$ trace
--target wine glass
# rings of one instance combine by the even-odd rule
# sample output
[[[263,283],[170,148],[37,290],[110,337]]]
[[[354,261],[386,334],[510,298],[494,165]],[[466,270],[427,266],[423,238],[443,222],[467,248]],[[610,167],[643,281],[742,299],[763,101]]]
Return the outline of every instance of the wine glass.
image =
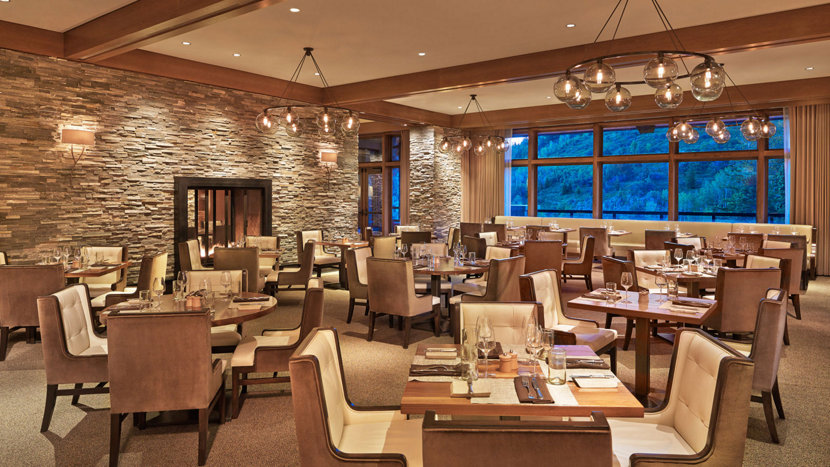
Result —
[[[405,243],[402,243],[401,246],[401,255],[402,257],[406,257],[409,249],[409,245]]]
[[[680,264],[682,259],[685,257],[681,248],[676,248],[674,251],[674,257],[676,261],[676,264]]]
[[[224,295],[229,296],[231,292],[231,275],[229,271],[222,271],[220,278],[220,283],[223,289]]]
[[[633,276],[631,272],[625,271],[627,272],[622,272],[620,279],[620,284],[625,290],[625,298],[622,303],[631,303],[628,298],[628,290],[633,284]]]
[[[525,325],[525,350],[529,355],[533,370],[533,374],[536,375],[536,361],[542,348],[542,338],[541,331],[534,319],[529,319]]]
[[[664,294],[663,293],[663,289],[667,284],[667,279],[665,275],[663,274],[658,274],[656,275],[655,276],[655,285],[657,285],[658,286],[660,295]],[[661,298],[660,301],[664,301]]]
[[[153,280],[152,289],[154,295],[154,299],[155,305],[153,306],[160,309],[161,303],[161,298],[165,290],[164,279],[163,277],[157,277]]]
[[[489,352],[495,348],[494,330],[493,329],[490,320],[487,316],[479,316],[476,322],[476,330],[477,348],[483,353],[485,366],[484,371],[484,378],[487,379],[487,369]]]
[[[182,286],[182,290],[185,291],[187,290],[187,273],[184,271],[180,270],[177,275],[177,281],[180,281]]]
[[[53,250],[52,255],[53,260],[54,258],[54,263],[60,263],[61,261],[62,255],[62,251],[60,247],[58,247]]]

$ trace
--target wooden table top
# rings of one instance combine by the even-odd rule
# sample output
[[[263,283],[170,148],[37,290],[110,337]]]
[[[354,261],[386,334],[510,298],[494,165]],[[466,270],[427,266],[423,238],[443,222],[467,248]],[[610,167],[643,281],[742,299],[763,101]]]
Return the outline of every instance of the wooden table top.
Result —
[[[259,254],[260,259],[261,258],[273,258],[275,259],[280,257],[282,252],[281,250],[261,250]]]
[[[215,311],[212,320],[212,326],[221,326],[233,324],[237,324],[264,316],[276,310],[277,306],[277,299],[269,295],[249,292],[243,292],[237,295],[244,298],[257,297],[269,297],[268,302],[252,302],[250,307],[246,307],[247,303],[238,303],[234,305],[242,305],[242,307],[230,307],[231,302],[226,298],[216,300],[214,305]],[[173,298],[173,294],[167,294],[162,296],[160,311],[165,312],[186,311],[186,302],[182,301],[176,302]],[[111,306],[106,308],[100,312],[101,323],[105,323],[106,317],[111,311],[124,307],[124,303]],[[260,304],[260,307],[253,307],[254,303]],[[130,311],[135,312],[132,308]]]
[[[125,262],[113,265],[105,265],[93,267],[89,267],[84,269],[71,269],[65,272],[65,277],[68,278],[95,277],[100,277],[129,267],[132,263],[130,260]]]
[[[489,268],[489,264],[476,264],[478,265],[460,266],[442,267],[441,269],[437,269],[421,266],[413,267],[413,271],[415,274],[426,275],[453,275],[476,274],[480,274],[486,272]]]
[[[613,230],[608,232],[609,237],[610,236],[615,237],[623,236],[631,234],[631,232],[630,231],[618,230]]]
[[[452,383],[444,382],[407,381],[401,403],[401,412],[407,414],[422,414],[427,410],[433,410],[440,414],[460,415],[509,416],[589,416],[591,411],[602,410],[607,417],[643,417],[644,408],[620,381],[614,389],[584,389],[577,387],[572,381],[567,384],[579,406],[564,406],[553,404],[473,404],[469,399],[450,397]],[[567,355],[591,358],[598,358],[589,346],[555,346],[566,349]],[[521,366],[518,373],[488,372],[490,378],[511,378],[529,371],[530,367]],[[416,354],[423,355],[426,347],[458,347],[453,344],[419,344]],[[496,360],[491,360],[489,364],[491,369],[498,364]]]
[[[654,294],[642,295],[629,292],[629,299],[632,303],[622,303],[622,299],[610,306],[604,301],[586,298],[582,296],[573,299],[568,302],[568,307],[614,314],[629,318],[645,318],[653,320],[657,319],[699,325],[703,323],[715,309],[717,302],[714,300],[684,297],[682,299],[707,304],[709,308],[700,308],[700,312],[679,312],[659,307],[666,301],[666,294]]]
[[[635,268],[639,272],[654,275],[661,273],[676,279],[682,282],[710,282],[714,285],[716,279],[715,275],[703,272],[699,273],[690,273],[675,269],[662,270],[649,268],[639,266]]]
[[[344,248],[360,247],[364,246],[368,246],[369,243],[366,241],[358,241],[344,240],[340,240],[326,241],[317,241],[316,243],[324,246],[328,246]]]

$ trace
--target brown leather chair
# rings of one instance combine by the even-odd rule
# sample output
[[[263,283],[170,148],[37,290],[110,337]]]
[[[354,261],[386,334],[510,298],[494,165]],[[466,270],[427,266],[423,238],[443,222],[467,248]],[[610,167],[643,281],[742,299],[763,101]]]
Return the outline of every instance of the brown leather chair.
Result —
[[[556,270],[557,274],[562,270],[562,254],[563,250],[561,241],[527,240],[524,245],[525,267],[525,274],[548,269]]]
[[[5,265],[9,264],[8,262],[8,258],[6,253],[2,251],[0,251],[0,265]]]
[[[452,288],[453,294],[462,293],[468,293],[468,292],[480,295],[483,294],[487,284],[488,273],[486,272],[480,277],[470,278],[464,279],[463,283],[456,283],[452,284]],[[510,258],[513,254],[512,248],[488,246],[486,250],[485,260]]]
[[[279,252],[280,248],[280,237],[276,236],[250,236],[250,235],[245,238],[245,247],[258,247],[261,252]],[[259,272],[262,277],[267,277],[278,268],[278,264],[279,258],[261,257],[259,259]]]
[[[62,265],[55,265],[6,265],[0,266],[0,362],[5,360],[7,352],[9,334],[18,329],[25,328],[27,344],[35,344],[36,329],[39,325],[37,303],[37,297],[54,293],[63,288],[65,281]]]
[[[314,269],[315,255],[317,250],[315,241],[309,241],[305,246],[302,253],[298,258],[301,267],[296,271],[280,271],[277,277],[277,281],[272,284],[269,280],[268,289],[274,296],[279,290],[279,286],[287,286],[288,290],[293,285],[301,285],[305,288],[313,274]]]
[[[140,266],[138,281],[136,287],[126,287],[124,292],[110,292],[100,296],[96,297],[91,301],[93,309],[97,309],[113,305],[134,298],[138,298],[139,290],[151,290],[152,284],[156,278],[162,278],[166,277],[168,253],[158,253],[154,255],[143,257]]]
[[[201,249],[199,240],[195,239],[191,239],[184,242],[180,242],[178,245],[178,255],[180,270],[184,271],[201,270],[206,270],[213,269],[203,266],[201,256]]]
[[[379,258],[385,258],[390,259],[395,257],[397,237],[391,236],[386,236],[384,237],[373,237],[371,245],[372,251],[372,255]]]
[[[346,322],[350,323],[352,319],[355,305],[359,305],[364,306],[367,314],[369,309],[368,300],[368,288],[366,268],[366,259],[372,255],[372,249],[368,247],[362,247],[358,248],[351,248],[346,251],[346,265],[348,278],[349,292],[349,308]]]
[[[75,284],[47,296],[37,297],[38,318],[40,326],[47,388],[45,408],[40,432],[48,430],[54,410],[57,396],[72,395],[72,405],[77,404],[80,395],[105,393],[109,390],[102,385],[109,380],[108,374],[107,339],[96,334],[91,315],[87,284]],[[58,389],[61,384],[73,384],[75,389]],[[83,388],[83,383],[99,383],[95,388]]]
[[[131,313],[117,312],[110,314],[107,320],[108,336],[112,338],[109,348],[110,404],[110,466],[117,466],[120,449],[121,421],[131,412],[137,419],[137,425],[144,426],[145,413],[178,410],[197,410],[199,419],[198,464],[205,465],[207,456],[208,415],[218,403],[221,423],[225,420],[225,386],[224,379],[225,361],[211,358],[211,316],[206,310],[189,312]]]
[[[613,465],[613,457],[611,433],[608,423],[602,412],[593,411],[589,421],[578,421],[444,420],[437,420],[435,411],[427,410],[423,422],[422,434],[423,466],[451,465],[461,467],[491,465],[510,458],[506,465],[550,465],[554,458],[557,465],[593,467],[607,467]]]
[[[336,329],[315,328],[291,357],[289,363],[294,420],[296,427],[300,464],[306,466],[359,465],[422,465],[421,432],[421,420],[408,420],[406,415],[400,413],[400,407],[358,407],[351,402],[346,387],[339,342]]]
[[[476,254],[476,258],[479,259],[485,257],[487,249],[486,239],[482,238],[469,236],[463,236],[461,242],[466,247],[468,255],[472,251]]]
[[[496,232],[497,236],[497,242],[505,242],[507,237],[506,232],[506,224],[501,224],[486,223],[482,225],[482,232]]]
[[[447,236],[446,241],[448,248],[448,250],[452,250],[456,244],[460,243],[460,230],[454,227],[449,227]]]
[[[613,442],[613,451],[620,465],[692,465],[737,466],[742,464],[745,446],[754,365],[749,359],[700,330],[687,328],[679,331],[675,340],[664,401],[658,408],[646,408],[644,418],[608,418]]]
[[[297,327],[288,329],[265,329],[260,336],[251,336],[244,338],[236,348],[231,359],[232,377],[232,418],[238,418],[241,403],[240,388],[253,384],[268,384],[289,382],[291,378],[276,376],[279,371],[288,371],[288,359],[313,328],[320,326],[322,320],[324,291],[322,279],[311,279],[305,295],[301,320]],[[273,377],[249,378],[247,373],[273,373]]]
[[[811,259],[815,259],[811,253],[813,246],[807,244],[807,239],[805,235],[777,234],[767,234],[767,240],[774,241],[778,241],[790,243],[792,247],[798,248],[804,251],[804,256],[802,262],[802,272],[801,276],[802,280],[801,289],[806,291],[808,283],[808,278],[813,267],[814,270],[814,264],[811,265]],[[814,227],[812,237],[814,243],[817,237],[817,232]]]
[[[655,250],[663,248],[664,242],[673,242],[676,234],[675,231],[669,230],[655,230],[647,229],[644,231],[645,239],[645,250]]]
[[[762,247],[764,239],[764,233],[743,233],[729,232],[727,235],[728,240],[734,244],[736,248],[739,248],[741,241],[745,241],[748,252],[758,252]]]
[[[466,293],[452,297],[449,304],[449,311],[451,323],[450,328],[454,335],[458,336],[457,332],[459,324],[457,307],[462,302],[517,302],[521,300],[521,296],[519,284],[519,277],[524,271],[525,256],[516,256],[502,259],[491,259],[487,273],[487,282],[483,292]]]
[[[726,341],[726,343],[751,359],[755,364],[755,369],[752,386],[753,392],[760,392],[760,396],[752,395],[752,401],[763,403],[766,420],[773,443],[779,443],[773,412],[772,404],[774,400],[780,419],[785,419],[779,391],[777,374],[782,348],[782,344],[786,321],[786,292],[782,289],[771,289],[766,292],[766,297],[760,301],[753,341],[751,343]]]
[[[765,297],[766,291],[772,288],[780,288],[782,270],[777,268],[759,269],[733,268],[722,267],[718,269],[715,299],[717,303],[714,311],[703,324],[720,332],[741,333],[751,333],[755,329],[757,317],[757,303]]]
[[[428,231],[403,231],[400,235],[400,242],[401,246],[406,245],[408,250],[407,253],[407,257],[411,257],[411,248],[412,244],[419,243],[431,243],[432,239],[432,233]]]
[[[525,235],[526,240],[537,240],[539,232],[546,232],[550,231],[549,226],[539,225],[525,225],[526,233],[526,237]]]
[[[608,229],[601,227],[579,227],[579,235],[581,239],[587,236],[595,237],[592,258],[597,260],[603,256],[614,256],[614,251],[610,243],[610,239],[608,233]]]
[[[537,233],[537,239],[544,241],[559,241],[563,243],[563,244],[567,243],[567,232],[542,231]]]
[[[684,259],[688,251],[692,251],[696,248],[692,245],[666,241],[663,245],[663,250],[670,250],[670,259],[673,264],[678,264],[682,263],[682,260],[678,262],[678,261],[675,257],[675,250],[680,249],[683,254]]]
[[[467,236],[473,237],[479,232],[483,231],[482,223],[462,222],[460,224],[460,236],[462,239]]]
[[[567,279],[576,276],[582,276],[589,291],[593,290],[592,279],[593,259],[592,252],[595,250],[594,245],[595,240],[593,236],[588,235],[582,237],[579,259],[573,260],[564,260],[562,269],[563,282],[567,282]]]
[[[403,348],[408,348],[409,338],[412,318],[428,314],[427,318],[432,318],[434,332],[437,337],[440,332],[440,298],[429,295],[417,296],[415,290],[414,274],[411,261],[402,259],[386,259],[370,257],[367,262],[368,296],[370,319],[367,341],[373,340],[376,317],[382,315],[399,316],[403,319],[404,335]]]
[[[89,287],[90,298],[94,298],[107,292],[112,291],[123,291],[126,285],[128,268],[126,268],[98,277],[83,277],[79,278],[78,282],[87,284]],[[125,246],[114,247],[110,246],[91,246],[82,248],[82,253],[90,257],[90,262],[94,264],[96,256],[108,264],[121,263],[128,261],[129,257],[128,252],[128,248]]]
[[[762,248],[761,253],[764,256],[790,260],[790,268],[789,272],[786,276],[782,275],[783,282],[782,287],[787,293],[793,304],[796,319],[801,319],[800,300],[800,294],[807,291],[802,288],[803,283],[802,278],[804,251],[799,248]]]
[[[603,283],[613,282],[619,285],[621,276],[623,272],[628,272],[632,273],[632,277],[635,285],[630,289],[636,293],[640,292],[637,286],[637,276],[634,264],[633,262],[606,256],[601,259],[603,275]],[[626,317],[625,333],[623,350],[628,350],[634,326],[634,320]],[[620,316],[612,313],[606,313],[605,328],[610,329],[612,324],[612,318]],[[637,298],[629,300],[636,300]]]
[[[313,267],[317,274],[317,277],[321,277],[323,268],[332,268],[340,270],[341,259],[337,255],[326,250],[323,246],[318,243],[323,241],[323,230],[305,230],[296,232],[297,250],[298,261],[303,256],[304,246],[310,241],[315,241],[314,265]]]
[[[218,270],[243,270],[247,271],[247,284],[244,284],[245,290],[252,292],[258,292],[264,289],[265,283],[265,278],[260,274],[259,261],[259,253],[260,251],[258,247],[233,248],[215,247],[214,252],[214,268]]]
[[[569,317],[565,313],[566,308],[561,292],[561,285],[558,271],[548,269],[520,276],[521,301],[541,303],[543,310],[540,324],[545,328],[554,330],[556,334],[556,343],[563,345],[587,345],[597,354],[609,353],[611,371],[616,373],[617,363],[617,349],[616,344],[617,332],[609,327],[600,328],[596,322],[589,320]]]

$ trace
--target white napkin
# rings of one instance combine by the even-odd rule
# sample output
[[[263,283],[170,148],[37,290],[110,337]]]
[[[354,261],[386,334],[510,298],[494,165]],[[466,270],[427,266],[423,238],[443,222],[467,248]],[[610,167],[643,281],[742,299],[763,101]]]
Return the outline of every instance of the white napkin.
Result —
[[[686,306],[674,304],[669,301],[662,303],[659,308],[668,310],[674,312],[678,313],[693,314],[703,314],[706,310],[705,308],[701,308],[690,306]]]
[[[444,360],[457,358],[457,350],[453,348],[427,348],[425,352],[425,358],[430,359],[442,359]]]
[[[484,379],[480,379],[472,382],[473,393],[487,393],[489,396],[490,390],[490,381]],[[468,385],[466,381],[454,380],[451,384],[451,393],[454,395],[463,395],[468,394]]]
[[[576,385],[581,388],[617,388],[617,378],[600,378],[584,377],[574,376],[573,380]]]

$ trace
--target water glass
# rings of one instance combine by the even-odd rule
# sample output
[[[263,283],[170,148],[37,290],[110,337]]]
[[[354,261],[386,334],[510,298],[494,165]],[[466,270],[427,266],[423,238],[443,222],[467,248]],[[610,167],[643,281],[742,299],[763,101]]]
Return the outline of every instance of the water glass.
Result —
[[[659,274],[655,275],[655,285],[657,285],[658,286],[660,295],[664,294],[663,293],[663,288],[666,287],[667,283],[667,279],[665,275],[663,274]]]
[[[548,368],[549,366],[548,382],[555,385],[562,385],[566,383],[566,353],[564,349],[553,347],[548,355]]]
[[[614,282],[606,282],[605,285],[606,305],[612,305],[616,302],[617,288],[617,284]]]
[[[139,306],[141,311],[145,311],[149,308],[151,303],[151,299],[150,290],[140,290],[139,293]]]
[[[678,281],[672,278],[667,278],[667,293],[668,299],[672,300],[676,300],[678,297]]]
[[[184,300],[184,285],[182,281],[178,279],[173,281],[172,288],[173,286],[174,301],[178,302]]]
[[[625,289],[625,298],[623,303],[630,303],[628,296],[628,292],[629,288],[633,286],[633,276],[631,272],[626,271],[621,273],[620,281],[620,285]]]
[[[474,263],[476,260],[476,253],[474,252],[469,252],[468,254],[468,258],[469,262]]]

